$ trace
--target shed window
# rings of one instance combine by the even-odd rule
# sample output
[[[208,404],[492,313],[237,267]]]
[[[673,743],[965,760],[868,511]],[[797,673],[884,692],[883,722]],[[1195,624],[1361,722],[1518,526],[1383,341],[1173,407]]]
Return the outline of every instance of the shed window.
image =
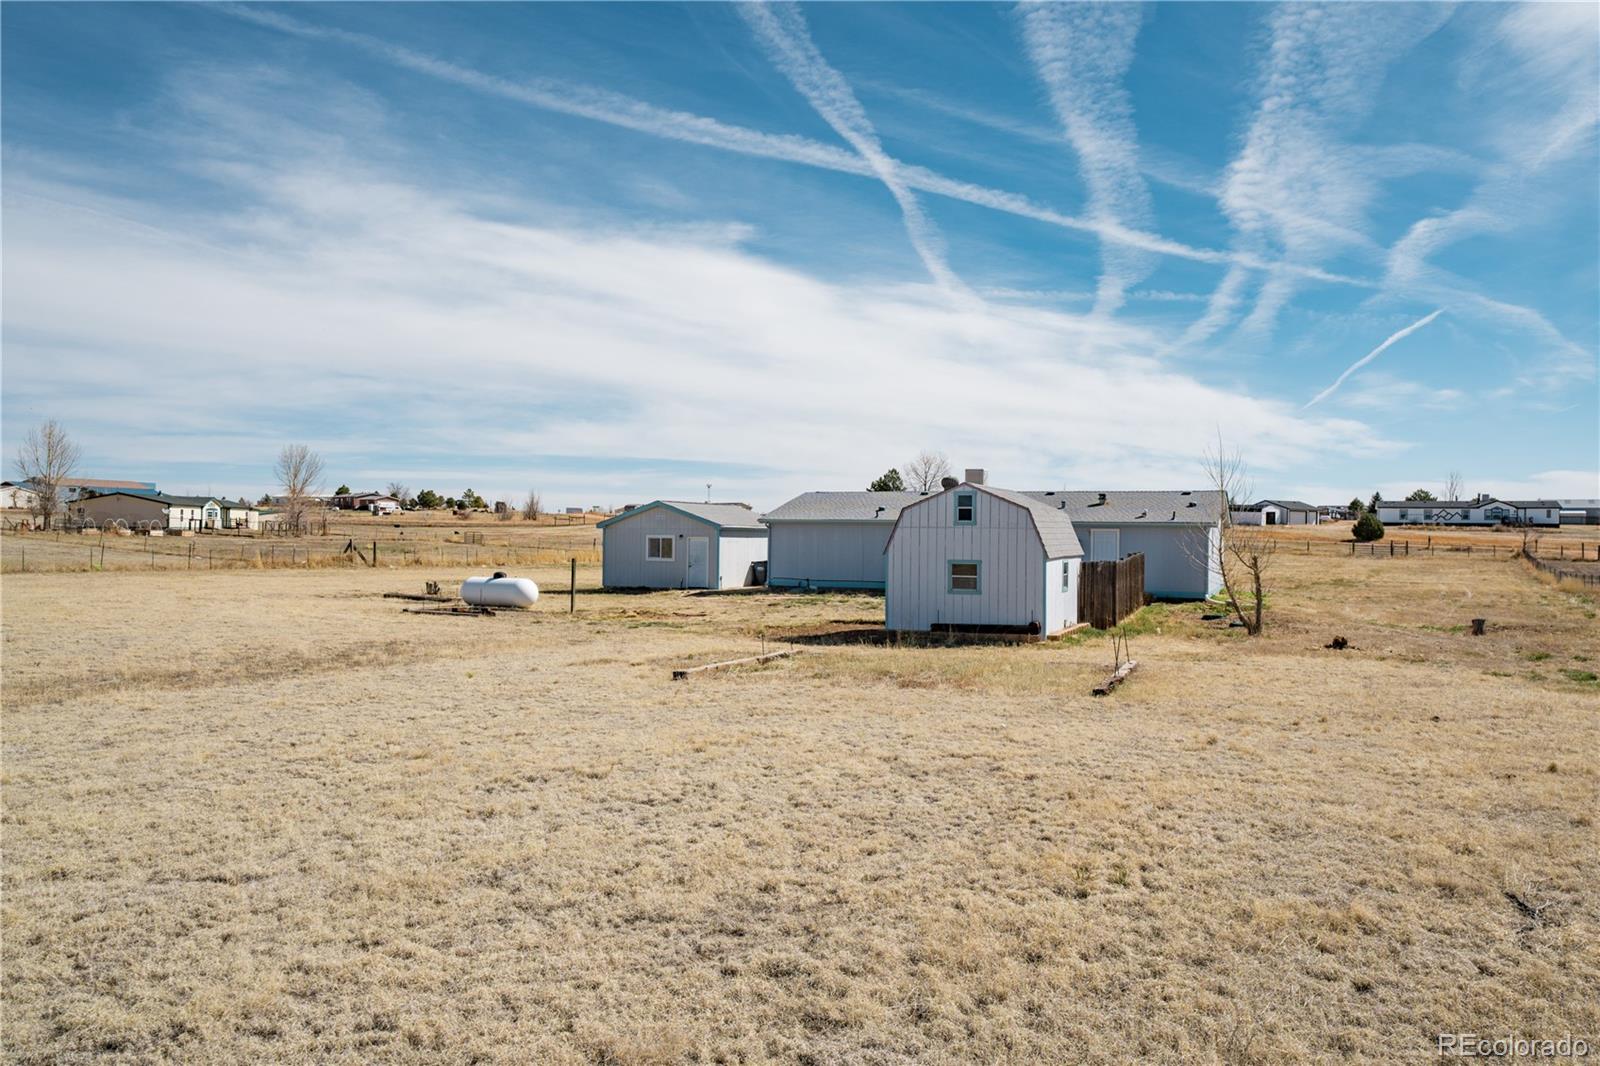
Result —
[[[955,495],[955,523],[960,524],[971,524],[975,523],[976,494],[972,492],[962,492]]]
[[[980,563],[976,561],[950,561],[949,566],[949,591],[953,593],[980,593]]]
[[[1063,563],[1061,587],[1061,591],[1066,592],[1070,592],[1070,587],[1071,571],[1067,564]]]
[[[673,560],[674,541],[672,536],[647,536],[647,558],[653,560],[669,561]]]

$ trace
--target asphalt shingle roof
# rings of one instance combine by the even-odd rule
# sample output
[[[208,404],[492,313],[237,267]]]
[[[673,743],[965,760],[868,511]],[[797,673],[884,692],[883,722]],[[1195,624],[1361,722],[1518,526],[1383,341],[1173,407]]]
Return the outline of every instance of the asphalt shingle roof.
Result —
[[[1027,496],[1041,500],[1063,512],[1076,524],[1214,524],[1221,520],[1220,497],[1214,490],[1130,491],[1108,491],[1103,494],[1095,491],[1058,490],[1025,492]]]
[[[1030,512],[1048,559],[1083,555],[1083,550],[1073,527],[1073,523],[1066,510],[1052,506],[1048,501],[1029,494],[982,485],[970,487],[1013,503],[1026,509]]]
[[[752,510],[749,505],[738,502],[702,502],[667,500],[657,500],[604,520],[597,525],[603,527],[631,517],[657,505],[668,507],[704,520],[724,529],[743,529],[765,531],[766,527],[759,522],[761,515]]]
[[[904,507],[931,494],[914,492],[821,491],[804,493],[764,515],[764,521],[894,521]]]

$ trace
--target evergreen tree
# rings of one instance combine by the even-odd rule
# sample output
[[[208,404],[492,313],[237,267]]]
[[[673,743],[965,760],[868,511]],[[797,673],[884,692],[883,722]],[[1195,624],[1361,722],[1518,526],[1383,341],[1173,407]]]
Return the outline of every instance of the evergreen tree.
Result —
[[[896,492],[905,490],[904,482],[899,469],[891,468],[869,484],[868,490],[874,492]]]
[[[1368,542],[1380,540],[1384,535],[1384,527],[1374,511],[1364,511],[1353,527],[1353,536],[1357,542]]]

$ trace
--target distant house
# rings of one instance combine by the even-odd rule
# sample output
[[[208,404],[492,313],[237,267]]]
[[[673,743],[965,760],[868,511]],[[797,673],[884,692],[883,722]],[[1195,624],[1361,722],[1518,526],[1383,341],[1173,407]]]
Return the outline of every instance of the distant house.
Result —
[[[1296,500],[1263,500],[1250,505],[1234,508],[1230,514],[1231,521],[1241,525],[1317,525],[1320,519],[1319,509],[1313,505]]]
[[[1083,547],[1064,509],[1029,495],[968,481],[905,504],[896,518],[886,546],[886,629],[901,631],[927,631],[946,628],[968,631],[1021,631],[1044,637],[1076,624]]]
[[[608,588],[733,588],[757,584],[754,565],[767,559],[768,531],[748,504],[657,500],[597,523],[603,534],[603,585]]]
[[[1097,491],[1041,490],[1022,493],[1064,513],[1077,530],[1089,561],[1117,560],[1138,551],[1145,555],[1146,594],[1161,598],[1202,598],[1220,589],[1219,550],[1221,530],[1220,496],[1212,491]],[[901,510],[930,495],[922,492],[807,492],[770,512],[761,519],[770,529],[768,584],[774,587],[883,589],[888,562],[883,550]],[[984,470],[966,470],[968,484],[985,484]]]
[[[260,510],[250,503],[223,500],[218,502],[221,510],[221,528],[259,530],[261,514]]]
[[[33,511],[39,503],[39,494],[25,485],[8,481],[0,482],[0,509]]]
[[[1533,500],[1507,501],[1484,495],[1470,501],[1379,501],[1377,508],[1378,518],[1386,525],[1403,525],[1412,524],[1458,526],[1531,525],[1536,526],[1558,526],[1561,522],[1561,503],[1556,500]]]
[[[401,501],[394,496],[372,491],[370,492],[336,494],[328,499],[333,508],[348,510],[364,510],[376,514],[391,514],[401,510]]]
[[[119,492],[150,496],[158,493],[156,483],[152,482],[82,478],[60,482],[60,488],[69,500],[107,492]]]
[[[163,494],[149,495],[133,492],[111,491],[68,504],[68,514],[74,519],[93,522],[98,526],[119,522],[131,529],[197,530],[222,528],[223,505],[213,497],[172,496]]]

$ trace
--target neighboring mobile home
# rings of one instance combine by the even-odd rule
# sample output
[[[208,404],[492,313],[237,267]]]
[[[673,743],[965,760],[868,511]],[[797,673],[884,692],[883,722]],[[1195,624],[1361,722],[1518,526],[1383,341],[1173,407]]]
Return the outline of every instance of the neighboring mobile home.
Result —
[[[1504,501],[1485,495],[1471,501],[1379,501],[1377,508],[1378,519],[1386,525],[1422,524],[1456,526],[1531,525],[1542,526],[1559,526],[1561,506],[1557,500]]]
[[[222,528],[254,530],[260,528],[260,511],[253,505],[246,502],[219,500]]]
[[[755,564],[767,560],[768,531],[748,504],[657,500],[600,522],[597,526],[603,533],[603,585],[608,588],[735,588],[758,583]]]
[[[966,482],[906,504],[897,517],[886,548],[886,629],[916,631],[947,628],[969,631],[1020,631],[1045,636],[1068,628],[1077,622],[1078,584],[1083,550],[1065,511],[1026,494]]]
[[[0,482],[0,509],[15,510],[34,510],[38,505],[40,497],[38,493],[25,485],[8,481]]]
[[[169,530],[195,530],[220,528],[222,524],[222,506],[215,498],[145,494],[134,492],[115,491],[72,502],[68,507],[68,513],[75,519],[92,521],[98,526],[120,521],[131,529],[150,528]]]

